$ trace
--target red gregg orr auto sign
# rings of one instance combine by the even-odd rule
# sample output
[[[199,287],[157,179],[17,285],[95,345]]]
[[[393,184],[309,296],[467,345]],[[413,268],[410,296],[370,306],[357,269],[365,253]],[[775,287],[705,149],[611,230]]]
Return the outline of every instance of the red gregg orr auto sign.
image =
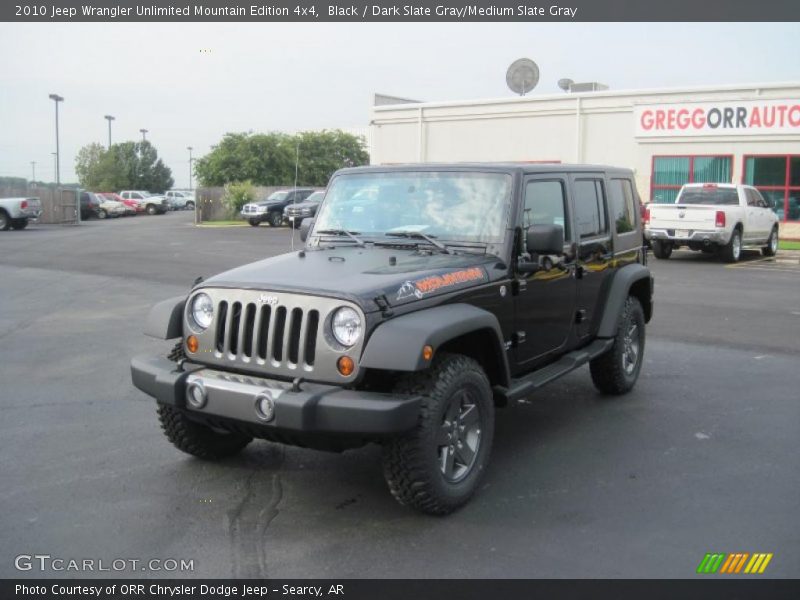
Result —
[[[800,134],[800,99],[784,100],[736,101],[649,105],[640,105],[635,107],[636,137],[667,137],[741,135]]]

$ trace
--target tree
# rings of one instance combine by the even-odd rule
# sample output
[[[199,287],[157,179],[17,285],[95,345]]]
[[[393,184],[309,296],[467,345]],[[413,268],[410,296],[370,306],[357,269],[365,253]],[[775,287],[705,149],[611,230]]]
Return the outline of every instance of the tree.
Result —
[[[353,135],[338,130],[334,131],[305,132],[292,136],[280,133],[259,134],[247,133],[229,133],[205,156],[197,160],[195,171],[202,186],[222,186],[230,182],[251,181],[254,185],[269,186],[292,185],[295,180],[295,160],[299,150],[299,156],[297,173],[299,185],[325,186],[332,172],[342,167],[368,164],[369,156],[363,148],[363,140]]]
[[[325,187],[331,175],[338,169],[369,164],[369,154],[363,149],[364,139],[338,130],[330,131],[324,130],[320,132],[302,132],[296,136],[296,142],[298,146],[298,185]]]
[[[162,192],[170,188],[174,182],[170,170],[158,156],[155,147],[147,141],[137,142],[128,141],[112,145],[107,151],[101,144],[90,144],[81,148],[76,159],[76,172],[82,187],[93,190],[141,189],[156,192]]]

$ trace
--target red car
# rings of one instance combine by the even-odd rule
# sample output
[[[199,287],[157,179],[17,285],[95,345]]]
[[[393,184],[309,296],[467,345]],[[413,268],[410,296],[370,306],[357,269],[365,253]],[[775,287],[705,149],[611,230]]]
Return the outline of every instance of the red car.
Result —
[[[134,214],[144,212],[145,208],[143,205],[139,204],[136,200],[130,199],[124,199],[118,194],[110,192],[100,192],[99,195],[104,197],[108,199],[123,203],[127,208],[132,209],[136,212],[129,212],[128,210],[128,214]]]

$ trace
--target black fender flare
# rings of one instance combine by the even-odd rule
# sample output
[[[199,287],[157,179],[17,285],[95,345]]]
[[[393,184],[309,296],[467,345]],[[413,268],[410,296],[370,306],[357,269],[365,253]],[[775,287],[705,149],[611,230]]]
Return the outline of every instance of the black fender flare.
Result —
[[[597,337],[604,338],[613,337],[616,333],[618,320],[627,298],[630,294],[632,287],[645,280],[646,291],[646,297],[642,303],[647,323],[652,315],[652,304],[653,278],[649,269],[641,264],[636,263],[620,268],[614,276],[607,295],[602,319],[598,328]]]
[[[508,385],[510,374],[501,328],[495,315],[483,309],[467,304],[458,303],[439,306],[403,315],[380,324],[373,332],[367,342],[360,361],[360,367],[399,371],[418,371],[427,368],[431,363],[423,358],[423,346],[428,345],[433,347],[435,353],[442,345],[463,335],[484,330],[490,334],[493,346],[492,350],[500,360],[501,365],[499,376],[503,385]]]
[[[179,296],[158,303],[151,309],[146,320],[144,331],[145,335],[164,340],[174,339],[182,336],[183,332],[183,314],[186,298],[183,296]]]

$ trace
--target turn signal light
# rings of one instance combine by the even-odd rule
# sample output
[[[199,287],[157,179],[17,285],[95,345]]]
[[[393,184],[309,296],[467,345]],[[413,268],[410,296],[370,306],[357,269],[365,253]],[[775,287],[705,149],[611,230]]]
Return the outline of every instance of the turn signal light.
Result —
[[[354,363],[353,359],[348,356],[343,356],[338,359],[337,364],[337,368],[341,375],[346,376],[351,375],[354,371]]]
[[[198,339],[194,335],[190,335],[186,341],[186,346],[190,353],[195,353],[198,351],[199,345]]]
[[[724,211],[716,211],[715,224],[716,227],[721,228],[725,227],[726,223],[726,217]]]
[[[428,345],[424,345],[422,353],[423,357],[424,360],[429,361],[432,359],[433,355],[433,350],[432,346]]]

